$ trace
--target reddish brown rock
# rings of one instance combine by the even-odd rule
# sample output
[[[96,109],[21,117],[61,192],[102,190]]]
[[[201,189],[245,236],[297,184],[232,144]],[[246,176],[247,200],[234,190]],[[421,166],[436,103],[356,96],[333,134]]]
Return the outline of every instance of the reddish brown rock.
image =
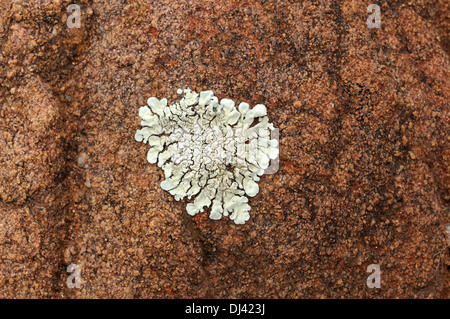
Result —
[[[290,2],[286,1],[143,1],[137,2],[81,1],[81,28],[67,28],[69,1],[4,1],[0,2],[0,182],[0,297],[112,298],[252,298],[351,298],[449,298],[449,250],[445,230],[450,221],[449,164],[449,44],[448,1],[390,1],[381,5],[381,29],[367,29],[367,6],[355,1]],[[252,218],[244,225],[235,225],[227,219],[213,222],[205,213],[190,217],[185,210],[186,202],[177,202],[159,186],[163,176],[161,169],[146,162],[147,147],[133,140],[139,125],[138,109],[151,95],[175,101],[177,88],[189,87],[197,91],[211,89],[217,96],[267,106],[269,118],[280,131],[280,169],[276,174],[262,176],[259,194],[250,200]],[[368,289],[366,267],[378,263],[382,272],[380,289]],[[67,287],[67,268],[72,263],[81,269],[81,289]]]

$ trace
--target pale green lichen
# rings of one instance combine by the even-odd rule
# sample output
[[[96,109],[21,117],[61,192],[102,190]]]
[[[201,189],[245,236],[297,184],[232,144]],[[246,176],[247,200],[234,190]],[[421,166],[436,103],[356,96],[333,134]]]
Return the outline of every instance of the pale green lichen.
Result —
[[[176,200],[195,197],[193,202],[187,204],[186,209],[191,216],[211,206],[209,217],[213,219],[219,219],[223,216],[227,216],[237,224],[244,224],[249,218],[250,207],[246,195],[252,197],[260,191],[257,183],[270,161],[278,157],[278,141],[270,138],[270,132],[275,129],[268,120],[266,106],[259,104],[252,108],[246,103],[241,103],[236,110],[234,101],[227,99],[218,100],[211,91],[204,91],[199,94],[188,89],[184,90],[179,89],[177,92],[184,95],[179,102],[168,106],[167,99],[148,98],[148,106],[142,106],[139,111],[143,128],[136,132],[135,139],[140,142],[148,143],[151,147],[147,155],[148,162],[156,164],[164,170],[165,179],[161,184],[162,188],[174,196]]]

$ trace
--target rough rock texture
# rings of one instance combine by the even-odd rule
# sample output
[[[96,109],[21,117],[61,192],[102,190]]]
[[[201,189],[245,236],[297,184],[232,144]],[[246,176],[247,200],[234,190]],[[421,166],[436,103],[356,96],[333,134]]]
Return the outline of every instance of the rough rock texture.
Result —
[[[449,123],[450,23],[446,16],[450,10],[449,1],[381,1],[381,29],[367,29],[367,1],[335,1],[81,1],[81,29],[66,26],[68,0],[0,0],[0,298],[164,298],[168,297],[361,298],[449,298],[449,240],[444,232],[450,221]],[[217,96],[267,106],[270,119],[280,130],[280,169],[276,174],[262,176],[259,194],[250,200],[253,215],[245,225],[235,225],[227,219],[212,221],[203,213],[191,217],[183,210],[187,203],[174,201],[171,195],[160,188],[162,170],[146,162],[147,148],[133,140],[139,126],[138,109],[151,96],[176,98],[175,89],[188,87],[197,91],[212,89]],[[375,263],[381,266],[381,289],[368,289],[366,266]],[[82,282],[80,289],[66,287],[68,264],[80,265]]]

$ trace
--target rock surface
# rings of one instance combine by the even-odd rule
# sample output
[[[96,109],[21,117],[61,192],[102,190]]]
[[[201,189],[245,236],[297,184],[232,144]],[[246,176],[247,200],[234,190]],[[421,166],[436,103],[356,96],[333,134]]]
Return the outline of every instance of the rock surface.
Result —
[[[343,298],[449,298],[449,239],[445,230],[450,221],[449,122],[450,23],[446,15],[450,10],[449,1],[381,2],[381,28],[367,28],[367,5],[357,1],[136,1],[77,1],[81,8],[81,28],[67,28],[69,0],[0,0],[0,298]],[[138,109],[151,95],[176,101],[176,89],[187,87],[197,91],[212,89],[217,96],[267,106],[269,118],[280,131],[280,170],[275,174],[262,176],[259,194],[250,200],[252,218],[244,225],[235,225],[227,219],[212,221],[203,213],[190,217],[184,209],[187,203],[174,201],[171,195],[160,188],[162,170],[146,162],[147,148],[133,140],[139,125]],[[381,270],[381,288],[368,289],[366,267],[377,263]],[[69,264],[77,264],[81,271],[81,289],[66,287]]]

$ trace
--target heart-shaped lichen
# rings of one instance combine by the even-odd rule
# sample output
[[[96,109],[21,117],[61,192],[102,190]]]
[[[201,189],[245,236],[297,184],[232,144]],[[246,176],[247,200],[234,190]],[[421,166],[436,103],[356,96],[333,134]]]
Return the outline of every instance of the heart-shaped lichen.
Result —
[[[270,161],[278,157],[278,141],[270,138],[270,132],[275,129],[268,120],[266,107],[260,103],[251,109],[247,103],[241,103],[236,110],[234,101],[225,98],[219,102],[212,91],[204,91],[199,94],[188,89],[183,90],[179,89],[178,93],[184,95],[179,102],[167,106],[167,99],[148,98],[148,106],[142,106],[139,111],[143,128],[136,132],[135,139],[140,142],[148,143],[151,147],[147,155],[148,162],[155,163],[164,170],[165,180],[161,183],[161,187],[172,194],[176,200],[195,197],[193,202],[187,204],[186,209],[190,215],[194,215],[212,205],[209,217],[216,220],[228,215],[236,224],[244,224],[249,218],[250,207],[246,195],[252,197],[260,191],[257,183]]]

